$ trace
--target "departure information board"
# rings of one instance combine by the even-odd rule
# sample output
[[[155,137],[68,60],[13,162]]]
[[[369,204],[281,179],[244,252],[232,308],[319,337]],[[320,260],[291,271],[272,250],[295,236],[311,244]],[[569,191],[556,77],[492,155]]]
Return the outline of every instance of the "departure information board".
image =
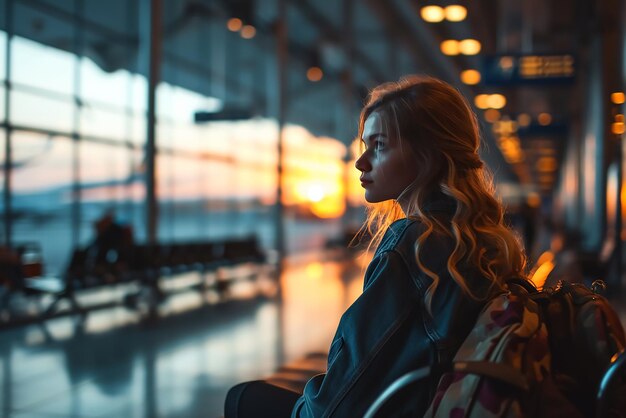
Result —
[[[574,56],[570,54],[547,54],[543,55],[496,55],[484,57],[483,66],[483,84],[488,85],[550,84],[568,84],[573,83],[576,73]]]

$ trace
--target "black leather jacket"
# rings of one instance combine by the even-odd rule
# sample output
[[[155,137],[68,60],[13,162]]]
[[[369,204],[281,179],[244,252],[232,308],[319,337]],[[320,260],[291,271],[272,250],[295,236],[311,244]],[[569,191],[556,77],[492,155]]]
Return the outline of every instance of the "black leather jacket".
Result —
[[[417,220],[401,219],[391,225],[382,240],[365,274],[363,293],[343,314],[329,352],[327,372],[313,377],[306,385],[303,395],[297,402],[292,413],[292,418],[361,417],[376,397],[392,382],[403,374],[419,367],[451,361],[459,347],[471,330],[483,305],[466,295],[447,272],[447,259],[454,247],[454,239],[440,234],[431,236],[421,248],[421,261],[440,276],[440,282],[432,302],[432,316],[426,311],[423,295],[432,280],[417,267],[414,254],[415,242],[425,227]],[[423,416],[433,396],[438,376],[422,383],[407,399],[394,402],[394,411],[387,411],[386,416]],[[469,269],[461,269],[472,290],[476,290],[483,296],[489,283]],[[441,212],[442,217],[451,217],[453,209],[449,202],[434,202],[427,210]]]

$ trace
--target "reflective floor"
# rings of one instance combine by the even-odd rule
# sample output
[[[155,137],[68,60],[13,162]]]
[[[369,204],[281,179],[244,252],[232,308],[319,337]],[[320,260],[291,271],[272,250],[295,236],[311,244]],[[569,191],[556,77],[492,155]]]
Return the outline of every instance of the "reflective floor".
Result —
[[[299,358],[312,351],[326,351],[342,312],[360,294],[362,267],[358,262],[340,262],[330,255],[312,254],[289,260],[282,276],[282,303],[268,294],[268,286],[259,297],[259,284],[243,280],[232,293],[230,301],[209,304],[210,297],[193,292],[182,293],[170,298],[161,311],[162,318],[155,322],[143,323],[135,313],[121,307],[91,313],[81,326],[72,318],[53,319],[42,326],[35,325],[0,332],[0,409],[2,417],[28,418],[66,417],[218,417],[222,415],[223,401],[228,388],[239,382],[267,376],[284,362]]]
[[[342,312],[360,294],[365,260],[342,261],[330,254],[310,254],[287,262],[282,278],[282,304],[269,294],[273,288],[248,281],[241,281],[228,301],[215,304],[209,296],[192,292],[182,293],[168,299],[160,313],[162,318],[155,322],[142,322],[137,314],[124,308],[117,308],[91,313],[82,326],[70,318],[55,319],[42,326],[34,325],[0,332],[0,409],[2,417],[23,418],[74,417],[221,417],[225,392],[235,383],[267,376],[283,363],[300,358],[311,351],[326,351]],[[622,319],[626,324],[626,303],[615,300]],[[107,295],[90,295],[95,298]]]

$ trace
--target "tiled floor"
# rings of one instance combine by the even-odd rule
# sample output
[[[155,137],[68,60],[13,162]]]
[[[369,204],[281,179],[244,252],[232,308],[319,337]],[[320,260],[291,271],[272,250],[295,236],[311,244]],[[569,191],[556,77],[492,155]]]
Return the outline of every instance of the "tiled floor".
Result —
[[[328,255],[312,254],[298,260],[290,259],[282,276],[282,303],[267,297],[250,298],[217,304],[205,304],[198,293],[183,293],[169,300],[159,321],[148,324],[139,321],[137,315],[121,307],[92,313],[82,328],[68,318],[49,321],[45,327],[31,326],[0,332],[0,416],[7,418],[95,417],[202,417],[213,418],[221,416],[225,392],[235,383],[267,376],[281,364],[301,357],[310,351],[326,351],[342,312],[361,293],[363,264],[360,260],[340,262]],[[626,321],[626,304],[621,300],[614,300],[622,318]],[[250,284],[243,282],[237,294],[250,293]]]
[[[362,267],[353,262],[317,261],[320,254],[289,261],[282,277],[282,304],[273,298],[257,297],[211,305],[203,304],[200,294],[184,293],[172,298],[164,310],[166,316],[155,323],[139,323],[137,315],[122,308],[91,313],[83,327],[76,328],[73,320],[67,318],[48,321],[45,327],[31,326],[0,332],[0,409],[2,417],[28,418],[67,417],[218,417],[222,415],[223,401],[228,388],[238,382],[266,376],[286,361],[298,358],[311,351],[323,351],[327,349],[342,312],[360,292]],[[246,293],[250,284],[242,283],[238,293]]]

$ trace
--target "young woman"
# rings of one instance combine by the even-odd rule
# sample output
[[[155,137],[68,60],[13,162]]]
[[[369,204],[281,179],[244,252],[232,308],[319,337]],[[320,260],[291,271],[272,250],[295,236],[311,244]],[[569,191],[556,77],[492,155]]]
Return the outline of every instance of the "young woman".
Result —
[[[361,417],[380,393],[393,381],[407,372],[426,365],[437,366],[451,361],[459,347],[471,330],[483,305],[493,294],[501,292],[508,277],[524,277],[525,257],[517,238],[503,222],[503,208],[494,196],[491,181],[478,154],[480,139],[476,118],[466,101],[454,87],[434,78],[412,76],[393,83],[386,83],[374,89],[361,113],[359,131],[364,151],[355,164],[360,173],[366,200],[371,204],[364,227],[374,236],[370,245],[378,247],[365,275],[363,293],[343,315],[329,352],[327,373],[311,378],[292,410],[291,417]],[[439,376],[434,375],[388,407],[384,416],[422,416],[430,404]],[[231,389],[230,402],[245,401],[245,385]],[[256,416],[262,416],[263,404],[278,404],[267,397],[255,406]],[[284,406],[289,409],[296,396],[278,391],[286,400]]]

